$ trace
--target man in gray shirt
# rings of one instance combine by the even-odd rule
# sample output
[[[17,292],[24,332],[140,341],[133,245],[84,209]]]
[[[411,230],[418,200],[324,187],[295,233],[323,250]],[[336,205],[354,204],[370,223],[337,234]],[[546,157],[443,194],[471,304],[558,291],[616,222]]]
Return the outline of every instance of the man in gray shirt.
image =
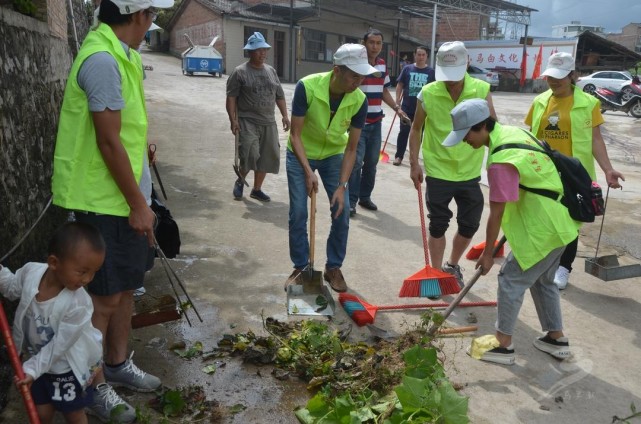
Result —
[[[266,63],[267,52],[271,47],[260,32],[256,32],[249,37],[244,49],[249,52],[249,61],[238,66],[227,80],[227,88],[226,109],[229,117],[231,130],[234,135],[239,137],[240,171],[244,178],[250,170],[254,170],[254,183],[250,197],[263,202],[270,202],[270,197],[262,191],[262,185],[267,173],[279,173],[280,155],[277,125],[275,119],[274,104],[276,104],[282,116],[283,130],[288,131],[290,126],[284,93],[275,69]],[[242,199],[243,183],[239,177],[234,184],[233,194],[236,201]]]

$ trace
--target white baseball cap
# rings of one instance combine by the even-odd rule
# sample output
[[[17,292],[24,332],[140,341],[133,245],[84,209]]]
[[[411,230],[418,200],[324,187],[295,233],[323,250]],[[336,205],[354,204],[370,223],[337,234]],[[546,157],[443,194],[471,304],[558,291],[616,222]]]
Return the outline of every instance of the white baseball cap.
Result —
[[[145,10],[151,7],[158,8],[171,8],[174,4],[174,0],[109,0],[117,6],[121,14],[124,15],[132,14],[141,10]]]
[[[549,57],[546,70],[542,74],[541,76],[549,76],[557,79],[561,79],[566,77],[571,72],[575,69],[575,62],[573,57],[571,54],[563,52],[559,52],[554,54]]]
[[[436,56],[436,62],[435,77],[436,81],[459,81],[463,79],[467,70],[468,62],[468,52],[463,42],[456,41],[444,43],[438,50]]]
[[[469,99],[455,106],[450,113],[452,120],[453,129],[442,143],[443,146],[448,147],[454,146],[461,142],[473,126],[487,119],[490,115],[489,107],[487,101],[483,99]]]
[[[333,56],[334,61],[334,65],[345,66],[354,72],[360,75],[365,76],[374,74],[376,77],[380,76],[380,72],[369,64],[367,51],[364,45],[347,43],[340,46]]]

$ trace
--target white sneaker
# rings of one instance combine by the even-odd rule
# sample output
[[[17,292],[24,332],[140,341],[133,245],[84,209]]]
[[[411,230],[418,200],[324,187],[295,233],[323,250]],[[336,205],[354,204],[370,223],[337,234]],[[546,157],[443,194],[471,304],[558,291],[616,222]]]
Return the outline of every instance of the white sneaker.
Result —
[[[562,266],[559,266],[555,274],[554,281],[554,282],[560,290],[564,290],[567,286],[569,278],[570,272],[568,269]]]
[[[115,392],[111,386],[105,383],[101,383],[96,386],[94,394],[93,404],[86,409],[87,414],[97,417],[102,423],[119,423],[117,424],[133,423],[136,419],[136,413],[134,408],[126,402]]]

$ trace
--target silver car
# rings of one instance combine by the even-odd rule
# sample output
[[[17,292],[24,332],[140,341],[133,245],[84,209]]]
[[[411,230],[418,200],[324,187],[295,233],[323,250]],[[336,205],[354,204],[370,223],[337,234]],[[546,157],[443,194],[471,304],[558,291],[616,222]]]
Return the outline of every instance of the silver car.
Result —
[[[474,66],[469,66],[467,72],[471,77],[476,78],[489,83],[491,91],[495,91],[499,85],[499,74],[495,72],[491,71],[487,69]]]
[[[576,83],[577,87],[581,88],[585,92],[593,94],[597,87],[603,87],[618,93],[626,85],[630,84],[632,77],[630,73],[626,71],[599,71],[590,75],[579,78]]]

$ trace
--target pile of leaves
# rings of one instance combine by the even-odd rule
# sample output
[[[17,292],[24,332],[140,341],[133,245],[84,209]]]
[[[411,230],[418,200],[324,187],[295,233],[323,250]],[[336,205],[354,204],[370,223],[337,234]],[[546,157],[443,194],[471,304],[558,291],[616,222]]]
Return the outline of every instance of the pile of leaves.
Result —
[[[431,320],[441,317],[427,314],[422,317],[423,324],[391,341],[380,339],[374,344],[347,342],[351,326],[340,329],[331,322],[308,320],[284,323],[268,317],[263,323],[268,336],[258,336],[252,332],[225,335],[214,350],[203,354],[203,358],[230,356],[240,357],[246,362],[259,365],[274,365],[273,375],[282,380],[294,376],[305,381],[310,392],[314,395],[307,405],[296,410],[297,419],[303,423],[426,423],[434,422],[467,423],[467,398],[458,394],[446,376],[437,350],[425,333]],[[199,350],[192,348],[177,352],[182,355]]]

